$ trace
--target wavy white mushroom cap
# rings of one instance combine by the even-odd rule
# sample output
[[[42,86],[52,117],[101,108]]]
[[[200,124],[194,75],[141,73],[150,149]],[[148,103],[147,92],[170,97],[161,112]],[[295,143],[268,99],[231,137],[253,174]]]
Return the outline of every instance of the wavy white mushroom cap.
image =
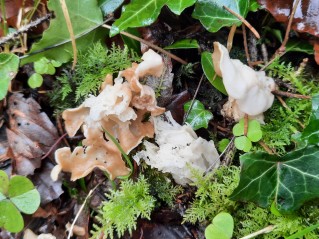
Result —
[[[245,113],[251,116],[258,116],[270,108],[274,99],[274,95],[270,92],[275,89],[275,83],[273,79],[265,75],[265,72],[261,71],[255,71],[238,60],[230,59],[229,54],[226,48],[218,42],[214,42],[213,62],[216,73],[223,78],[223,82],[228,95],[236,101],[236,107],[245,114]]]
[[[162,57],[151,49],[148,50],[148,51],[144,53],[142,57],[143,61],[143,62],[140,63],[136,69],[136,73],[139,77],[143,77],[147,75],[152,75],[158,77],[160,77],[163,71],[164,67],[164,65]]]

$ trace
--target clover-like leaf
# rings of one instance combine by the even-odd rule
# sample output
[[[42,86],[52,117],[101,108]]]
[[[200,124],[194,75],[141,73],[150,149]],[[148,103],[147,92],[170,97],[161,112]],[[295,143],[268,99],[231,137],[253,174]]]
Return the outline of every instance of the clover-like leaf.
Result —
[[[1,100],[6,96],[9,86],[10,82],[15,76],[18,70],[19,64],[19,57],[11,53],[0,53],[0,100]]]
[[[227,147],[230,142],[230,140],[226,138],[222,139],[222,140],[218,142],[218,150],[219,152],[223,152]]]
[[[9,180],[7,175],[4,171],[0,170],[0,193],[5,194],[7,193],[9,185]],[[0,199],[1,201],[1,197],[0,195]]]
[[[241,119],[238,123],[234,125],[233,129],[232,129],[234,136],[240,136],[244,135],[244,119]]]
[[[38,73],[33,73],[28,80],[28,84],[32,89],[33,87],[33,89],[41,86],[43,82],[43,78],[42,75],[41,75]]]
[[[35,189],[33,183],[27,178],[23,176],[15,176],[10,179],[8,191],[8,197],[19,210],[27,214],[31,214],[35,212],[39,206],[40,204],[40,196],[39,192]]]
[[[0,219],[0,228],[4,228],[6,230],[14,233],[18,232],[22,230],[24,226],[24,222],[22,217],[20,213],[16,207],[8,200],[2,200],[4,201],[0,201],[0,210],[1,214]]]
[[[262,137],[262,133],[260,123],[256,120],[250,120],[248,123],[248,125],[247,138],[253,142],[258,142]]]
[[[215,73],[212,57],[212,53],[206,51],[201,54],[201,64],[205,75],[211,84],[218,90],[224,94],[227,95],[227,93],[221,77],[217,76]]]
[[[196,39],[183,39],[181,40],[180,40],[176,42],[175,42],[171,45],[164,48],[165,49],[186,49],[199,48],[199,45]]]
[[[209,225],[205,230],[205,235],[206,239],[229,239],[232,237],[233,233],[234,225],[234,221],[232,217],[229,213],[222,212],[220,213],[214,217],[212,224]]]
[[[186,122],[190,124],[194,130],[196,130],[200,128],[207,128],[208,126],[208,122],[213,118],[213,114],[209,111],[204,109],[206,108],[204,106],[200,101],[196,100],[195,100],[191,110],[186,120]],[[191,101],[190,101],[184,104],[184,111],[187,112],[191,104]]]
[[[252,147],[252,143],[250,139],[249,139],[245,136],[240,136],[235,138],[234,143],[236,148],[245,152],[249,152],[250,151]]]
[[[290,212],[299,209],[302,204],[310,200],[319,198],[319,150],[318,146],[308,146],[308,147],[293,151],[281,157],[261,152],[243,154],[240,159],[242,169],[239,184],[231,196],[231,199],[236,200],[253,202],[264,208],[269,207],[274,200],[279,212]]]
[[[195,9],[192,16],[200,21],[207,30],[211,32],[216,32],[222,28],[222,27],[235,25],[241,25],[241,21],[235,16],[222,7],[225,6],[229,8],[240,15],[245,18],[248,12],[250,5],[250,0],[222,0],[224,1],[216,0],[198,0],[195,5]]]

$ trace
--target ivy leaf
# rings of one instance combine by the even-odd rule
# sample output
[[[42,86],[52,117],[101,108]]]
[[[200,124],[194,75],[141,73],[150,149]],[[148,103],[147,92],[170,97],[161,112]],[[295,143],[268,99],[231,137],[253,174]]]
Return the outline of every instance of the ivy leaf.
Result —
[[[107,16],[108,14],[112,13],[118,8],[119,8],[124,1],[125,0],[98,0],[98,4],[102,11],[103,15],[103,16]]]
[[[216,32],[223,27],[227,26],[231,26],[235,24],[238,26],[241,25],[241,21],[222,7],[225,6],[229,8],[240,15],[245,18],[248,12],[250,6],[248,0],[222,0],[224,1],[218,0],[198,0],[195,5],[195,9],[192,15],[194,18],[199,20],[208,31],[212,32]]]
[[[132,0],[130,4],[123,6],[122,11],[121,17],[114,22],[110,31],[110,35],[113,36],[117,34],[121,31],[126,29],[130,27],[137,27],[146,26],[151,24],[155,21],[158,16],[160,12],[162,7],[166,4],[168,0],[150,0],[146,1],[142,0]]]
[[[204,106],[200,101],[196,100],[195,100],[192,108],[186,120],[192,127],[195,131],[196,130],[200,128],[206,128],[208,127],[208,123],[213,117],[212,113],[209,111],[204,109],[206,108]],[[184,104],[184,111],[187,112],[191,104],[191,101],[190,101]]]
[[[167,5],[173,13],[177,14],[175,15],[180,15],[185,9],[186,8],[191,6],[198,0],[169,0],[167,3]]]
[[[23,59],[22,60],[22,64],[35,61],[43,57],[56,60],[62,63],[68,62],[73,56],[73,52],[69,33],[59,0],[50,0],[48,3],[48,7],[50,11],[54,11],[55,18],[50,21],[50,26],[43,34],[42,40],[32,45],[30,53],[34,53],[34,55],[30,55]],[[73,31],[76,39],[76,46],[78,51],[82,51],[86,49],[94,42],[102,38],[106,30],[93,30],[103,23],[103,18],[102,13],[96,1],[88,0],[78,1],[70,0],[66,0],[68,10],[72,24]],[[40,52],[42,50],[46,51]]]
[[[231,199],[236,200],[253,202],[264,208],[269,207],[274,200],[277,207],[280,212],[290,212],[299,209],[302,204],[308,201],[319,197],[319,148],[316,146],[310,146],[305,148],[293,151],[281,157],[261,152],[244,154],[240,159],[242,169],[239,184],[231,196]]]
[[[199,45],[196,39],[185,39],[175,42],[171,45],[164,48],[165,49],[186,49],[199,48]]]
[[[0,53],[0,100],[4,99],[7,93],[9,86],[10,82],[15,76],[18,70],[19,64],[19,57],[14,54],[10,53]]]
[[[1,214],[0,219],[0,228],[4,228],[6,230],[14,233],[18,232],[22,230],[24,226],[24,222],[22,216],[16,207],[8,200],[2,200],[4,201],[0,201],[0,210]]]
[[[201,54],[201,64],[205,75],[211,84],[218,90],[224,94],[227,95],[227,93],[223,83],[222,78],[216,75],[215,72],[213,63],[212,58],[212,53],[206,51]]]

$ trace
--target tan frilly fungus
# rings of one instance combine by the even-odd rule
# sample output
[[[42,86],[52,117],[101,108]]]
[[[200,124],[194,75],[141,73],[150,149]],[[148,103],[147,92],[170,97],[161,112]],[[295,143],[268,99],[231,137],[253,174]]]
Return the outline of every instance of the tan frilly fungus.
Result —
[[[75,180],[87,175],[95,168],[99,168],[109,173],[111,179],[129,174],[129,170],[122,159],[120,151],[110,139],[104,134],[102,129],[105,129],[117,139],[123,149],[127,154],[140,143],[144,137],[154,137],[154,127],[152,122],[144,120],[145,114],[149,113],[154,116],[161,114],[166,110],[157,106],[154,91],[149,87],[140,83],[139,79],[144,76],[150,74],[157,76],[161,75],[163,70],[163,62],[161,56],[151,50],[143,54],[144,61],[139,64],[133,63],[131,68],[125,70],[119,74],[119,77],[114,80],[114,85],[110,83],[110,77],[106,76],[106,83],[102,85],[100,94],[97,96],[91,96],[82,103],[78,108],[68,109],[63,112],[62,116],[65,121],[65,127],[69,136],[74,136],[81,126],[84,134],[85,138],[82,142],[83,146],[76,147],[72,153],[69,147],[59,148],[55,154],[57,164],[51,174],[52,178],[57,179],[60,170],[71,173],[71,180]]]
[[[222,112],[225,116],[233,118],[237,121],[244,117],[245,114],[248,114],[250,118],[254,118],[262,122],[263,122],[263,113],[271,107],[274,100],[274,96],[271,92],[275,89],[275,83],[273,79],[266,76],[264,71],[256,71],[245,65],[240,61],[236,59],[230,59],[229,54],[226,48],[218,42],[214,42],[214,47],[213,60],[215,71],[218,75],[222,77],[224,85],[229,96],[229,100],[224,106]]]

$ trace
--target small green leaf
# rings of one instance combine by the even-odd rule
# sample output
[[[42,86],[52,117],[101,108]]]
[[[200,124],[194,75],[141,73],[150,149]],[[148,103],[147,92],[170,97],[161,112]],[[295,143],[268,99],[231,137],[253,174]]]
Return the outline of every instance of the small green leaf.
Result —
[[[200,101],[196,100],[195,100],[192,108],[186,120],[186,122],[190,124],[194,130],[196,130],[200,128],[206,128],[208,127],[208,123],[213,117],[212,113],[209,111],[207,109],[206,111],[204,106]],[[191,101],[190,101],[184,104],[184,111],[187,112],[191,104]]]
[[[32,74],[30,78],[28,80],[28,84],[32,89],[33,87],[33,89],[41,86],[43,82],[43,78],[40,74],[36,73],[35,73],[33,74]]]
[[[32,182],[27,178],[23,176],[18,175],[11,177],[11,178],[9,182],[8,195],[11,198],[21,195],[25,193],[34,189],[34,186]]]
[[[20,213],[16,207],[8,200],[2,200],[4,201],[0,201],[0,213],[1,211],[0,220],[0,228],[3,228],[8,231],[14,233],[20,232],[23,228],[24,226],[24,222],[22,217]]]
[[[191,6],[198,0],[168,0],[166,5],[170,8],[171,11],[177,15],[180,15],[185,9],[186,8]]]
[[[212,59],[212,53],[208,52],[203,52],[201,55],[201,64],[205,75],[211,84],[218,90],[224,94],[227,95],[227,93],[221,77],[217,76],[215,73],[214,67]]]
[[[0,193],[5,194],[6,194],[8,190],[9,182],[8,176],[5,171],[1,170],[0,171]]]
[[[230,140],[226,138],[222,139],[220,142],[219,140],[218,146],[218,150],[219,152],[223,152],[226,148],[230,142]]]
[[[118,8],[119,8],[124,1],[125,0],[98,0],[98,5],[101,9],[103,14],[103,16],[107,16],[108,14],[112,13]]]
[[[319,198],[319,148],[316,146],[308,146],[308,147],[293,151],[281,157],[261,152],[249,153],[242,155],[240,159],[242,171],[241,172],[239,185],[234,191],[230,198],[234,200],[254,202],[260,206],[266,208],[274,201],[278,210],[283,213],[287,213],[299,209],[304,202]]]
[[[250,1],[249,7],[249,11],[256,12],[260,7],[260,6],[257,1],[258,0],[250,0],[249,3]]]
[[[242,23],[238,18],[223,8],[224,5],[240,15],[245,18],[248,12],[249,8],[249,1],[245,0],[222,0],[224,1],[216,0],[198,0],[195,5],[195,9],[192,15],[194,18],[199,20],[208,31],[212,32],[216,32],[223,27],[227,26],[231,26],[235,24],[238,26]]]
[[[252,146],[252,142],[245,136],[239,136],[241,137],[236,137],[234,141],[235,146],[236,148],[245,152],[249,152],[251,150]]]
[[[236,124],[235,124],[232,130],[232,131],[235,137],[236,136],[240,136],[244,135],[244,119],[242,119]]]
[[[63,64],[61,62],[53,60],[50,60],[51,64],[55,67],[59,67]]]
[[[36,73],[41,74],[47,74],[48,69],[48,65],[49,61],[45,58],[41,58],[41,59],[35,62],[34,63],[34,69]]]
[[[175,42],[171,45],[164,48],[165,49],[167,50],[172,49],[186,49],[199,48],[199,44],[198,44],[197,40],[193,39],[185,39]]]
[[[10,82],[15,76],[18,70],[19,66],[19,57],[11,53],[0,53],[0,100],[4,99],[7,93],[9,86]]]
[[[307,41],[303,41],[299,39],[297,40],[289,40],[287,44],[286,45],[286,52],[302,52],[307,54],[312,55],[314,54],[314,50],[312,45]]]
[[[250,120],[248,123],[248,128],[247,135],[248,139],[252,141],[253,142],[258,142],[262,137],[262,133],[260,123],[256,120]]]
[[[47,72],[44,74],[54,75],[56,71],[54,65],[53,67],[52,63],[49,63],[48,66]]]
[[[228,213],[222,212],[215,216],[212,223],[205,230],[205,235],[206,239],[231,239],[232,235],[233,235],[234,223],[232,216]]]
[[[271,205],[270,210],[273,215],[278,216],[282,216],[282,215],[277,208],[276,205],[275,200]]]
[[[33,189],[18,196],[12,197],[10,199],[15,206],[22,212],[26,214],[32,214],[37,210],[39,206],[41,201],[39,192],[35,189]]]

